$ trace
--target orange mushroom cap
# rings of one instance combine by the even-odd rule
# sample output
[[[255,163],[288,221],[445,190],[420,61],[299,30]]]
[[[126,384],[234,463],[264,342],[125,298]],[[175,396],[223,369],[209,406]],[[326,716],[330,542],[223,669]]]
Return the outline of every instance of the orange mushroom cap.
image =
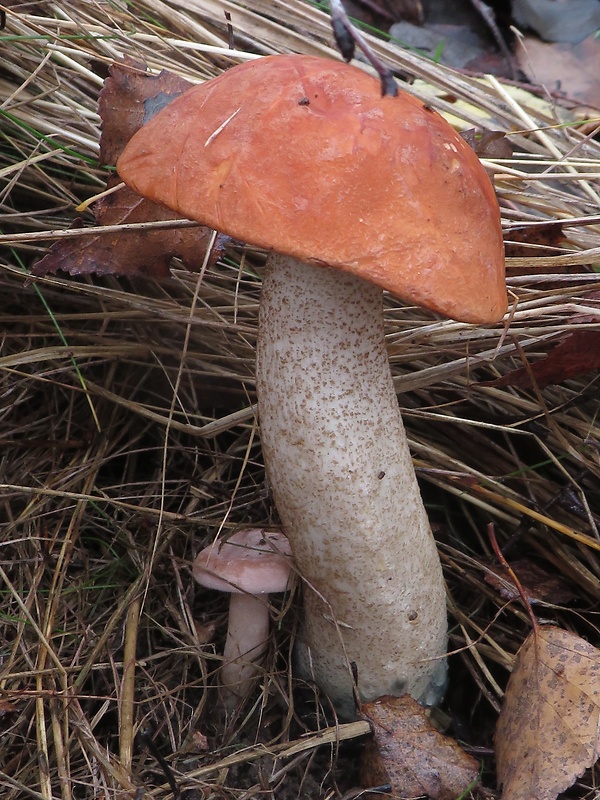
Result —
[[[441,116],[407,93],[382,97],[379,81],[354,66],[317,57],[295,55],[266,57],[237,66],[181,95],[136,133],[116,164],[121,178],[139,194],[238,239],[315,264],[328,265],[364,278],[404,300],[459,320],[478,323],[495,322],[504,315],[507,303],[499,208],[490,180],[475,153]]]

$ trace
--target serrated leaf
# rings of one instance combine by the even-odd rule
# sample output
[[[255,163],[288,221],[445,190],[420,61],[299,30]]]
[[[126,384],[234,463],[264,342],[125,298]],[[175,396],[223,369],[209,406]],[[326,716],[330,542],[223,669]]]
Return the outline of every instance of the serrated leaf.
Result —
[[[600,755],[599,725],[600,721],[600,651],[578,636],[552,625],[531,633],[520,649],[507,689],[496,732],[496,750],[498,779],[503,788],[503,800],[552,800],[565,790],[588,768],[592,766]]]

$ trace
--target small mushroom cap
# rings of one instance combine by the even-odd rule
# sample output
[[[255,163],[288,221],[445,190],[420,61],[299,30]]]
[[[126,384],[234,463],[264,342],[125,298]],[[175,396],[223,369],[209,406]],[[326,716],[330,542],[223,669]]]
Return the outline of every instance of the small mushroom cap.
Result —
[[[498,321],[505,313],[507,302],[499,208],[492,185],[477,156],[444,118],[407,93],[382,97],[379,81],[352,65],[312,56],[269,56],[237,66],[181,95],[139,130],[126,147],[116,166],[122,179],[139,194],[240,240],[315,264],[327,265],[358,275],[403,299],[460,320],[479,323]]]
[[[236,593],[265,594],[284,591],[287,587],[291,571],[291,549],[288,541],[284,534],[278,531],[269,531],[262,529],[247,529],[238,531],[223,542],[217,541],[200,552],[193,563],[193,575],[196,581],[207,588],[225,592]]]

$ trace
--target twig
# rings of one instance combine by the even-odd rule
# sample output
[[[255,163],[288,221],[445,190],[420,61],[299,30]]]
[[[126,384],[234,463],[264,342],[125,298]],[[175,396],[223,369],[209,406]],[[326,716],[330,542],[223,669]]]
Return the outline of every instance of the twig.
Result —
[[[538,623],[526,594],[521,583],[516,574],[504,556],[500,548],[495,534],[494,523],[489,523],[487,527],[488,535],[493,551],[501,565],[508,571],[511,579],[515,585],[527,612],[531,622],[533,631],[537,634],[539,629]]]
[[[140,737],[160,766],[173,793],[174,800],[179,800],[181,793],[172,770],[167,762],[160,752],[153,739],[149,731],[142,731],[139,735]]]
[[[360,48],[367,59],[376,71],[381,81],[381,88],[382,96],[398,96],[398,86],[391,70],[382,63],[360,32],[351,22],[346,12],[341,0],[330,0],[332,28],[337,45],[344,59],[349,62],[354,56],[356,45]]]
[[[8,234],[0,235],[0,245],[14,245],[27,242],[59,240],[85,236],[132,232],[148,230],[176,228],[186,228],[199,227],[199,222],[182,219],[180,220],[163,220],[151,222],[132,223],[101,226],[93,226],[82,228],[35,231],[17,234]]]
[[[343,741],[369,735],[372,730],[370,724],[364,720],[331,727],[295,741],[268,746],[264,745],[257,745],[232,754],[211,765],[205,766],[191,772],[185,777],[192,778],[202,777],[219,771],[235,764],[252,762],[265,756],[277,756],[287,758],[299,753],[308,751],[325,744],[330,745]]]
[[[506,59],[511,72],[511,76],[513,80],[517,80],[517,71],[515,65],[514,58],[496,22],[495,13],[491,6],[481,0],[471,0],[471,4],[481,17],[491,32],[502,54]]]

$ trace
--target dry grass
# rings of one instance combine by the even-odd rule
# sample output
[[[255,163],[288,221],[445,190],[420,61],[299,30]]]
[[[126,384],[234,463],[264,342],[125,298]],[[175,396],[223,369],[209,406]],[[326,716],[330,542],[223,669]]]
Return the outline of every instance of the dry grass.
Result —
[[[226,610],[225,601],[193,585],[189,568],[195,553],[210,539],[241,524],[276,521],[264,478],[254,408],[253,358],[261,261],[259,253],[233,251],[200,278],[177,269],[168,283],[49,278],[29,282],[27,269],[74,216],[74,205],[103,188],[104,174],[97,166],[99,130],[96,102],[107,65],[124,53],[198,81],[256,53],[301,52],[334,56],[326,14],[306,2],[211,2],[207,0],[143,0],[133,3],[63,1],[8,8],[0,76],[1,327],[0,432],[0,576],[3,636],[0,641],[0,787],[5,800],[185,796],[191,798],[328,797],[350,791],[356,779],[342,741],[365,733],[364,722],[335,728],[307,686],[292,695],[288,664],[297,616],[293,594],[275,607],[273,644],[253,700],[238,719],[222,720],[214,689]],[[452,685],[447,706],[467,744],[487,748],[510,665],[529,625],[518,601],[508,604],[483,578],[494,563],[485,527],[492,521],[508,558],[532,558],[562,580],[574,599],[566,606],[545,605],[540,614],[598,643],[600,433],[595,371],[541,391],[477,385],[533,360],[566,330],[600,330],[598,283],[600,144],[574,127],[565,108],[495,81],[458,75],[394,45],[374,39],[375,47],[391,66],[418,78],[410,89],[466,126],[479,125],[509,131],[515,158],[488,161],[502,202],[508,240],[512,226],[562,219],[568,239],[551,253],[509,259],[508,271],[514,306],[505,325],[476,329],[387,302],[389,351],[422,486],[444,559],[451,600]],[[231,11],[236,50],[229,50],[224,10]],[[211,622],[217,624],[216,640],[206,642]]]

